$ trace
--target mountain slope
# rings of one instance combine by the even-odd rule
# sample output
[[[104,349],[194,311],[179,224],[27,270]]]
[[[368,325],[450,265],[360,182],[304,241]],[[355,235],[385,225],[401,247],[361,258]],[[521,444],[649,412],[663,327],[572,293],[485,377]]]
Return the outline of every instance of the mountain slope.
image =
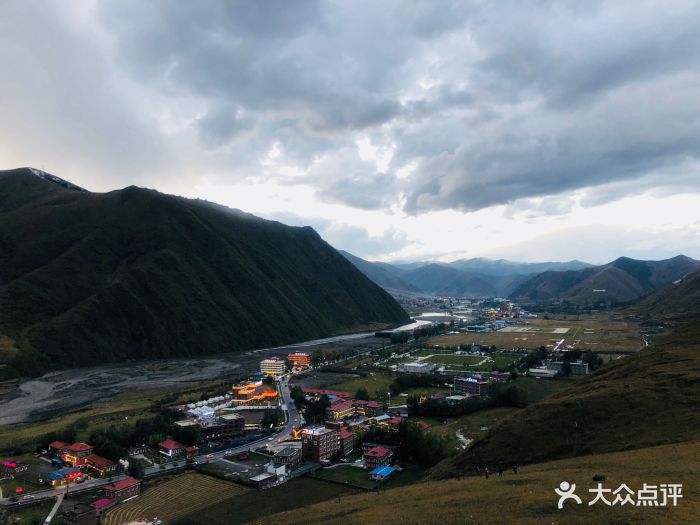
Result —
[[[502,462],[527,464],[562,458],[637,448],[700,438],[700,413],[696,410],[700,392],[700,303],[691,299],[698,296],[700,274],[696,273],[672,287],[664,288],[632,309],[638,311],[660,307],[675,327],[669,335],[656,337],[652,346],[636,355],[617,360],[584,379],[577,381],[569,388],[526,408],[504,421],[466,451],[437,465],[430,474],[431,479],[440,479],[474,473],[483,465],[497,465]],[[673,312],[668,308],[680,304],[686,306],[683,312]]]
[[[497,295],[496,289],[491,283],[489,278],[476,274],[464,272],[439,264],[432,264],[409,271],[404,278],[421,291],[438,295],[457,296],[489,297]]]
[[[380,286],[388,290],[417,292],[418,289],[404,280],[402,276],[405,272],[389,264],[378,262],[370,262],[355,256],[342,250],[338,252],[351,262],[360,271],[371,280]]]
[[[190,200],[132,187],[100,195],[69,189],[38,176],[28,169],[0,172],[0,341],[15,341],[0,347],[0,358],[16,372],[28,375],[61,366],[80,366],[127,359],[198,355],[268,346],[324,336],[373,323],[404,323],[409,317],[389,295],[366,278],[310,228],[294,228],[203,201]]]
[[[633,307],[635,311],[649,316],[679,318],[692,317],[698,314],[698,305],[700,305],[700,271],[697,271],[649,295]]]
[[[643,261],[622,257],[606,265],[575,271],[548,271],[531,278],[516,289],[513,293],[514,297],[531,300],[565,299],[575,303],[586,304],[601,302],[610,302],[614,303],[633,301],[657,289],[700,269],[700,262],[684,256],[680,255],[671,259],[656,261]]]

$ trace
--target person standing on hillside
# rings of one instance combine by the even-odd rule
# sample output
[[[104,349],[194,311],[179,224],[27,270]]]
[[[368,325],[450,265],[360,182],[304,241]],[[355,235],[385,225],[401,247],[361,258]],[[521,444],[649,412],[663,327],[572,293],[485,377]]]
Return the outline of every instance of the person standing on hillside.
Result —
[[[487,466],[486,468],[485,466],[484,472],[485,478],[488,479],[490,475],[490,471]]]
[[[499,466],[498,475],[498,477],[502,477],[503,476],[503,472],[504,472],[503,466]]]

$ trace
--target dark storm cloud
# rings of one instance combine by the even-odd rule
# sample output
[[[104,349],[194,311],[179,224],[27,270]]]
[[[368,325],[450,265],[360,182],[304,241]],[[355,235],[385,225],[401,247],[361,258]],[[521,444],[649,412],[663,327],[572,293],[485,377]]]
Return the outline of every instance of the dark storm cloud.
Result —
[[[565,2],[237,1],[110,0],[97,2],[98,32],[84,36],[56,15],[62,6],[87,20],[94,15],[81,4],[7,2],[2,5],[3,50],[2,99],[15,101],[0,107],[6,121],[22,124],[35,106],[51,136],[60,136],[60,150],[79,151],[91,160],[83,165],[122,163],[125,171],[155,171],[182,178],[182,186],[196,183],[200,171],[216,182],[234,182],[243,178],[271,177],[283,184],[311,184],[320,199],[365,209],[403,208],[413,214],[442,209],[472,210],[586,189],[592,202],[613,199],[641,188],[666,194],[691,190],[700,154],[700,8],[696,2],[644,3]],[[357,141],[369,137],[375,146],[393,151],[391,163],[381,168],[359,158]],[[151,95],[157,107],[151,116],[139,90]],[[680,165],[693,167],[680,177],[667,176]],[[305,173],[302,177],[284,175],[284,165]],[[183,161],[196,168],[190,176],[182,171]],[[273,150],[278,156],[271,168],[268,156]],[[91,37],[105,45],[91,49]],[[119,81],[123,75],[137,90]]]

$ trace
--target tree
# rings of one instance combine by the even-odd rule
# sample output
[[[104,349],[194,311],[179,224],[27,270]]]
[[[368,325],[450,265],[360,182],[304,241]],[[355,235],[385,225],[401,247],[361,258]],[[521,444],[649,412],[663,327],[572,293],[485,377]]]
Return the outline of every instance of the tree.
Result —
[[[370,400],[370,397],[369,393],[365,387],[360,387],[357,391],[355,395],[355,399],[360,400]]]
[[[134,458],[129,461],[128,473],[131,476],[138,479],[142,479],[145,474],[145,462],[140,459]]]
[[[279,413],[275,410],[269,410],[264,412],[263,418],[261,422],[261,427],[264,429],[268,429],[272,427],[278,423],[279,419]]]

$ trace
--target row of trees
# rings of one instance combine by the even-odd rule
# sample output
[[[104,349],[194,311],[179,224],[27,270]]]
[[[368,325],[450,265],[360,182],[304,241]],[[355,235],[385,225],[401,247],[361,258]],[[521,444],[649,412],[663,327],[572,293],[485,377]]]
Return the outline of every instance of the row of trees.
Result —
[[[506,406],[523,408],[529,404],[527,392],[516,385],[511,384],[495,384],[491,386],[490,396],[486,397],[472,397],[457,403],[448,403],[443,400],[434,400],[425,394],[414,394],[407,397],[408,413],[414,416],[444,418],[459,417],[485,409]]]
[[[375,426],[359,436],[360,443],[378,443],[397,447],[397,453],[402,459],[414,462],[426,468],[431,467],[450,455],[451,449],[448,440],[436,434],[424,432],[418,423],[411,421],[402,421],[396,429],[382,426]]]
[[[417,387],[444,387],[446,379],[444,376],[429,374],[401,374],[394,378],[389,387],[391,395],[394,396],[410,388]]]

